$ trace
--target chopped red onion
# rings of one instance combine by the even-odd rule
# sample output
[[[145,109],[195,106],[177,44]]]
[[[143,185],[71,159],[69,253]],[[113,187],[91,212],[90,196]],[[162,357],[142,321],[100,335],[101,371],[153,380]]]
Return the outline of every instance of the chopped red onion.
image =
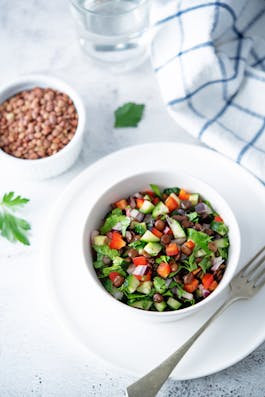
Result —
[[[139,214],[141,213],[137,210],[135,209],[134,209],[130,211],[130,217],[136,219],[138,215]]]
[[[182,245],[186,240],[186,238],[184,237],[182,238],[177,238],[170,241],[173,243],[177,243],[175,244]]]
[[[163,232],[165,234],[167,234],[171,229],[167,226],[166,226]]]
[[[199,214],[211,214],[212,212],[212,211],[208,205],[202,202],[198,203],[195,207],[195,211]]]
[[[129,208],[127,207],[125,208],[126,216],[130,217],[131,215],[131,211],[133,211]]]
[[[130,264],[127,269],[127,273],[129,274],[132,274],[136,267],[134,264]]]
[[[204,288],[202,284],[200,284],[199,287],[199,289],[203,297],[206,298],[208,295],[209,297],[210,291]]]
[[[148,266],[146,265],[140,265],[136,266],[136,267],[132,273],[134,275],[142,276],[145,275],[146,270]]]
[[[167,279],[165,280],[166,286],[168,288],[172,280],[171,279]]]
[[[122,230],[122,226],[121,222],[118,222],[112,229],[117,231],[121,231]]]
[[[118,300],[121,300],[123,296],[123,294],[120,290],[116,289],[113,293],[114,298]]]
[[[212,262],[213,266],[211,268],[212,271],[216,271],[224,261],[224,259],[220,256],[218,257],[213,258]]]
[[[142,222],[144,218],[145,215],[143,213],[139,212],[136,217],[135,219],[140,222]]]
[[[138,192],[134,194],[133,193],[133,197],[138,198],[143,198],[143,195]]]

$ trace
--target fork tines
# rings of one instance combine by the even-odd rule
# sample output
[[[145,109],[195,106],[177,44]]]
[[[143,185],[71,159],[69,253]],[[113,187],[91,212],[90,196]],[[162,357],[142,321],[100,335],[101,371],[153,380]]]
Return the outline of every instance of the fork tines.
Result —
[[[243,268],[239,273],[240,276],[245,277],[246,277],[248,281],[252,283],[255,288],[261,287],[265,282],[265,246],[263,246],[250,260]]]

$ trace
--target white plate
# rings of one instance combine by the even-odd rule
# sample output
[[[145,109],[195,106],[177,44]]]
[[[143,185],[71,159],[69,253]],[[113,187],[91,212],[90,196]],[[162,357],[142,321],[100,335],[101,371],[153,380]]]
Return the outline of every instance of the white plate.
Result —
[[[170,142],[150,144],[128,148],[112,154],[96,162],[73,181],[60,198],[50,218],[44,252],[46,273],[54,306],[68,327],[88,349],[108,362],[130,373],[142,375],[159,363],[188,338],[202,323],[216,307],[216,302],[198,314],[175,322],[156,325],[124,316],[120,319],[116,313],[106,309],[101,296],[90,283],[87,270],[81,254],[81,231],[89,209],[93,204],[97,195],[121,178],[139,172],[152,170],[153,163],[159,163],[162,170],[182,169],[198,177],[213,186],[228,201],[238,220],[242,236],[242,248],[241,261],[242,265],[264,244],[265,228],[264,216],[265,212],[265,190],[259,182],[239,166],[213,151],[201,147]],[[172,377],[180,380],[205,376],[225,368],[241,360],[265,340],[265,320],[264,311],[265,287],[259,294],[249,301],[236,303],[221,316],[197,341],[174,371]],[[132,191],[138,188],[132,186]]]

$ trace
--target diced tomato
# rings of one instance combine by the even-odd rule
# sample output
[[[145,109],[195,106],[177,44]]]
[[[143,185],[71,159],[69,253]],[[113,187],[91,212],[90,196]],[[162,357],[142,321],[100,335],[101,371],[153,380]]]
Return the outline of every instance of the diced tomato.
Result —
[[[166,278],[167,278],[171,271],[171,268],[169,264],[165,262],[161,262],[158,267],[157,270],[157,272],[161,277]]]
[[[179,203],[172,197],[170,196],[165,200],[165,204],[169,210],[169,212],[171,212],[178,208],[179,207]]]
[[[141,208],[144,202],[144,199],[140,198],[136,198],[136,202],[137,208]]]
[[[166,226],[163,232],[165,234],[169,235],[173,235],[173,233],[171,229],[167,226]]]
[[[209,289],[209,288],[211,284],[214,280],[214,278],[213,274],[207,273],[203,275],[202,279],[202,283],[205,289]]]
[[[155,205],[159,203],[157,202],[161,202],[160,201],[159,197],[155,197],[152,199],[152,203]]]
[[[195,246],[195,243],[191,240],[189,240],[183,244],[186,244],[184,245],[193,250]]]
[[[121,273],[119,273],[115,271],[111,272],[110,271],[109,278],[112,282],[113,282],[116,277],[121,275],[119,274]]]
[[[184,284],[184,290],[190,293],[193,293],[197,288],[199,284],[199,281],[195,278],[194,277],[193,281],[187,284]]]
[[[218,285],[217,281],[215,280],[210,284],[209,289],[209,291],[211,291],[215,290]]]
[[[121,234],[119,232],[115,231],[113,231],[111,237],[111,239],[109,243],[109,247],[113,249],[120,249],[126,245],[126,243],[122,238]]]
[[[150,190],[146,190],[144,193],[148,195],[152,198],[155,196],[154,192]]]
[[[174,256],[178,254],[179,253],[179,249],[176,243],[171,243],[166,246],[166,255],[169,256]]]
[[[147,265],[147,261],[146,257],[142,256],[137,256],[139,257],[134,257],[133,260],[134,265],[136,266],[143,265]]]
[[[135,277],[140,281],[144,282],[145,281],[150,281],[151,279],[152,273],[150,270],[147,274],[142,276],[138,275],[134,275],[134,277]]]
[[[151,231],[153,234],[159,238],[162,238],[160,237],[164,234],[157,229],[156,228],[152,228]]]
[[[180,200],[189,200],[190,194],[188,193],[183,189],[181,189],[178,196]]]
[[[115,205],[116,207],[122,209],[120,210],[124,210],[128,205],[128,202],[124,199],[121,200],[115,203]]]
[[[222,222],[223,224],[223,219],[219,216],[215,216],[214,219],[215,222]]]

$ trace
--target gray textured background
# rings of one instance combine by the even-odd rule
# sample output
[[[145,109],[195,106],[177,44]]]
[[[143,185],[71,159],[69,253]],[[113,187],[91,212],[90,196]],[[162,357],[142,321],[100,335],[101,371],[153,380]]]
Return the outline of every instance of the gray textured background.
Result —
[[[60,177],[44,183],[25,183],[7,178],[4,170],[0,170],[0,193],[11,189],[31,196],[32,204],[27,216],[31,219],[34,229],[31,248],[12,246],[0,240],[0,322],[0,397],[44,397],[62,396],[66,397],[111,396],[116,397],[123,396],[124,387],[133,381],[132,377],[122,375],[115,369],[90,356],[59,323],[39,293],[38,243],[39,233],[51,203],[48,197],[55,197],[85,166],[115,149],[137,143],[164,140],[194,141],[170,119],[161,101],[149,63],[126,75],[113,76],[106,71],[94,67],[80,52],[67,2],[62,0],[28,0],[24,2],[19,0],[0,0],[0,83],[3,84],[20,74],[31,72],[48,72],[63,78],[78,89],[86,101],[88,116],[88,126],[84,149],[77,164],[67,173]],[[242,397],[265,397],[265,346],[264,344],[240,363],[217,374],[196,380],[178,382],[170,380],[161,391],[160,397],[180,396],[215,397],[237,396]],[[128,99],[148,103],[145,118],[137,130],[117,131],[112,130],[113,110]]]

